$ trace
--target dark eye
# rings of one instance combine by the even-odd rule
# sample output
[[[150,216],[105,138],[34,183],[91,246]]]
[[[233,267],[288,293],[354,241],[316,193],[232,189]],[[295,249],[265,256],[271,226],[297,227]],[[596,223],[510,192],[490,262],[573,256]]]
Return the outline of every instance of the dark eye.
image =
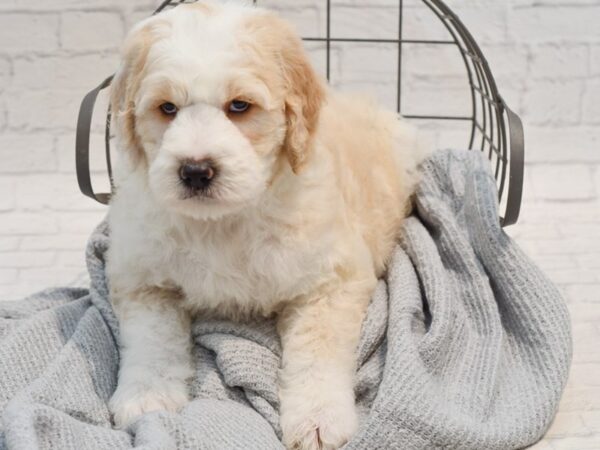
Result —
[[[242,113],[246,111],[250,108],[250,103],[240,100],[233,100],[229,105],[229,112],[236,113]]]
[[[172,103],[168,102],[166,102],[160,105],[160,107],[161,111],[166,115],[172,116],[176,115],[177,111],[178,111],[177,106]]]

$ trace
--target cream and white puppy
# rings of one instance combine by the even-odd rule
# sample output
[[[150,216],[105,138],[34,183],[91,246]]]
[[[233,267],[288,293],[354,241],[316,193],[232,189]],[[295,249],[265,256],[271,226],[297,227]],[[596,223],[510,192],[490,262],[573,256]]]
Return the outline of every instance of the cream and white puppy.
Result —
[[[189,401],[186,379],[192,375],[190,320],[196,315],[217,315],[241,320],[250,316],[277,315],[283,351],[280,379],[280,409],[284,443],[291,449],[339,448],[351,437],[357,426],[354,395],[355,355],[363,318],[378,276],[382,276],[391,253],[416,180],[416,167],[422,156],[415,133],[392,114],[361,100],[332,93],[312,69],[299,39],[292,28],[274,14],[251,6],[202,2],[175,8],[142,22],[127,36],[122,65],[113,82],[112,103],[123,160],[115,176],[116,191],[109,210],[111,242],[107,263],[111,299],[120,323],[121,364],[117,389],[109,404],[119,427],[147,412],[160,409],[175,411]]]

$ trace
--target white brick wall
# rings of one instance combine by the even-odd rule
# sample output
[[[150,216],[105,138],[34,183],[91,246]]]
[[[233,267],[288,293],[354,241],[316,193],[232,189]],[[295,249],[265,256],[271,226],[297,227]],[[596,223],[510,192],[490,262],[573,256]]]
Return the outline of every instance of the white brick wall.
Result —
[[[520,223],[508,230],[566,294],[573,315],[576,353],[573,375],[557,423],[539,449],[600,448],[600,353],[597,349],[600,314],[600,30],[600,0],[446,0],[468,26],[484,50],[505,99],[524,119],[527,142],[525,195]],[[106,210],[78,193],[74,170],[74,130],[78,107],[83,95],[117,67],[117,49],[128,27],[149,13],[159,0],[1,0],[0,5],[0,298],[16,298],[47,286],[67,283],[84,270],[83,251],[87,236]],[[447,49],[415,47],[405,48],[404,112],[464,112],[464,83],[460,58]],[[339,44],[332,47],[332,83],[342,88],[368,90],[394,108],[395,47]],[[332,0],[334,16],[331,29],[335,36],[395,38],[397,31],[397,0]],[[324,0],[261,0],[295,22],[304,35],[324,34]],[[404,33],[409,38],[446,38],[445,30],[417,0],[405,0]],[[100,116],[94,136],[96,152],[91,160],[94,173],[101,178],[103,171]],[[443,124],[429,124],[433,131],[443,126],[445,139],[439,145],[464,145],[466,135]],[[324,69],[323,45],[309,44],[317,68]]]

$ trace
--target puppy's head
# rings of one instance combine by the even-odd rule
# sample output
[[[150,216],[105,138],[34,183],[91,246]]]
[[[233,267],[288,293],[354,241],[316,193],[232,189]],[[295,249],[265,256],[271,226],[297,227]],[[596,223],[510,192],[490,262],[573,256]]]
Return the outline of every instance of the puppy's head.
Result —
[[[142,22],[129,34],[124,47],[122,65],[113,82],[111,103],[120,140],[132,164],[147,175],[151,193],[169,209],[199,219],[215,219],[255,204],[265,192],[284,161],[297,173],[306,161],[324,93],[323,86],[308,62],[300,40],[288,25],[273,14],[248,6],[201,2],[180,6]]]

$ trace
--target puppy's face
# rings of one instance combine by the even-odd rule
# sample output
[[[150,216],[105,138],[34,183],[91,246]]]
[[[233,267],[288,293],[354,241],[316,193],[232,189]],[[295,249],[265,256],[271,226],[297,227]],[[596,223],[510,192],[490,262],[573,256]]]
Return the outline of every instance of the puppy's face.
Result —
[[[136,168],[146,173],[152,195],[170,210],[199,219],[215,219],[251,206],[259,200],[284,164],[289,164],[294,172],[298,172],[306,159],[323,95],[323,88],[306,59],[300,40],[286,24],[273,15],[253,8],[202,3],[180,6],[143,22],[130,33],[124,48],[123,64],[114,81],[111,101],[122,144]]]

